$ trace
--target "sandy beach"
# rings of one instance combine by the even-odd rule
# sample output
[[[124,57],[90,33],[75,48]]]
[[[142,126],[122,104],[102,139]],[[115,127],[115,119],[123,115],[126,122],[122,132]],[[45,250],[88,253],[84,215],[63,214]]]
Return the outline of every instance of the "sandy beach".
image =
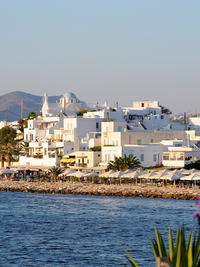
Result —
[[[177,199],[192,200],[196,200],[198,195],[200,195],[200,188],[188,188],[166,187],[161,187],[141,185],[112,185],[85,183],[81,183],[59,182],[55,183],[49,182],[36,182],[16,181],[0,180],[0,191],[4,191],[32,193],[44,193],[53,194],[57,193],[62,194],[71,194],[92,195],[107,196],[130,197],[155,198]]]

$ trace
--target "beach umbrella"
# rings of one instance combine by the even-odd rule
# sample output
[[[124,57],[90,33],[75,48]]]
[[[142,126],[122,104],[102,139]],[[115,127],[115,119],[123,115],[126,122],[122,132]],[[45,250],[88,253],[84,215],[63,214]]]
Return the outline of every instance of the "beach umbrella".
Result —
[[[75,171],[71,169],[67,169],[62,173],[57,176],[61,176],[65,175],[65,176],[69,174],[75,173]]]
[[[91,172],[93,173],[87,173],[82,176],[85,177],[92,177],[92,183],[94,181],[93,177],[95,176],[99,176],[99,173],[95,172]]]
[[[173,170],[175,171],[170,171],[163,176],[159,178],[161,179],[165,179],[168,180],[166,179],[173,180],[178,180],[182,177],[184,176],[181,174],[180,173],[178,170]]]
[[[194,173],[193,174],[186,176],[180,178],[180,180],[186,180],[191,181],[195,181],[195,186],[196,184],[196,180],[200,180],[200,174]]]
[[[154,179],[160,179],[170,172],[168,169],[167,169],[160,171],[156,172],[156,174],[153,178],[152,176],[152,179],[156,178]]]
[[[181,177],[183,177],[183,174],[182,176],[178,170],[173,170],[175,171],[171,171],[165,174],[165,175],[160,178],[160,179],[169,180],[174,180],[174,186],[175,184],[175,180],[180,180]]]
[[[121,184],[121,177],[125,174],[124,173],[123,171],[119,171],[115,172],[109,175],[108,177],[116,178],[120,178],[119,181],[120,179],[120,186]]]
[[[151,178],[156,177],[157,173],[156,171],[151,171],[153,172],[144,173],[138,176],[138,178],[150,179]]]
[[[70,173],[65,176],[81,177],[85,174],[86,174],[86,173],[79,171],[75,171],[77,172]]]
[[[189,170],[185,170],[181,171],[183,170],[179,171],[181,172],[181,174],[185,175],[190,174],[188,175],[195,173],[200,173],[200,171],[194,168]]]
[[[87,173],[82,176],[86,177],[99,176],[99,173],[93,172],[91,173]]]
[[[111,174],[116,172],[114,170],[110,170],[110,171],[100,174],[99,177],[109,177],[110,173]]]

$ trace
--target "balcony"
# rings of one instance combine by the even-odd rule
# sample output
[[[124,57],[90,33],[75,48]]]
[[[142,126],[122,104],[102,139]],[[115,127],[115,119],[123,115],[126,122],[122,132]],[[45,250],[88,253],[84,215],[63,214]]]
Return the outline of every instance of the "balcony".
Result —
[[[87,167],[87,164],[77,163],[76,162],[74,166],[77,167]]]

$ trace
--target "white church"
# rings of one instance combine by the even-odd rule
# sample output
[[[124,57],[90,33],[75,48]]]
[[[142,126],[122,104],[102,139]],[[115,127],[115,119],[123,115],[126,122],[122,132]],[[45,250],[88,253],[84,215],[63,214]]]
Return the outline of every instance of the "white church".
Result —
[[[68,116],[74,116],[83,109],[87,109],[88,107],[86,103],[82,101],[79,100],[74,93],[70,92],[67,92],[61,97],[59,102],[55,103],[49,103],[47,94],[44,94],[43,101],[42,112],[42,116],[45,117],[52,117],[56,116],[62,112]]]

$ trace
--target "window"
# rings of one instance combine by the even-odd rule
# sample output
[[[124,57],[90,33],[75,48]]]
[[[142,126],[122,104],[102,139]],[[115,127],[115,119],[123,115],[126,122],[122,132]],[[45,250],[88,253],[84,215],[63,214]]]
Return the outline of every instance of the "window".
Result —
[[[183,161],[184,157],[184,153],[180,153],[182,152],[178,153],[177,154],[177,160],[179,160]]]
[[[140,154],[140,160],[141,162],[144,161],[144,154]]]
[[[163,160],[167,160],[168,162],[169,158],[169,153],[165,153],[164,155],[163,153]]]
[[[170,153],[170,160],[175,161],[176,159],[176,154],[174,153]]]
[[[26,134],[26,141],[28,141],[28,134]]]
[[[165,116],[161,115],[161,119],[164,119],[164,117]]]
[[[85,147],[83,147],[83,151],[85,151]]]
[[[141,140],[137,140],[137,145],[141,145]]]
[[[156,162],[157,160],[157,154],[153,154],[153,161]]]
[[[122,126],[118,126],[118,132],[122,132]]]
[[[156,115],[156,111],[154,109],[154,115]]]
[[[87,164],[89,164],[89,159],[87,159]]]
[[[151,143],[153,143],[153,139],[151,139]]]
[[[44,155],[47,155],[47,150],[48,149],[44,148]]]
[[[97,121],[96,123],[96,127],[98,130],[99,126],[99,123]]]

